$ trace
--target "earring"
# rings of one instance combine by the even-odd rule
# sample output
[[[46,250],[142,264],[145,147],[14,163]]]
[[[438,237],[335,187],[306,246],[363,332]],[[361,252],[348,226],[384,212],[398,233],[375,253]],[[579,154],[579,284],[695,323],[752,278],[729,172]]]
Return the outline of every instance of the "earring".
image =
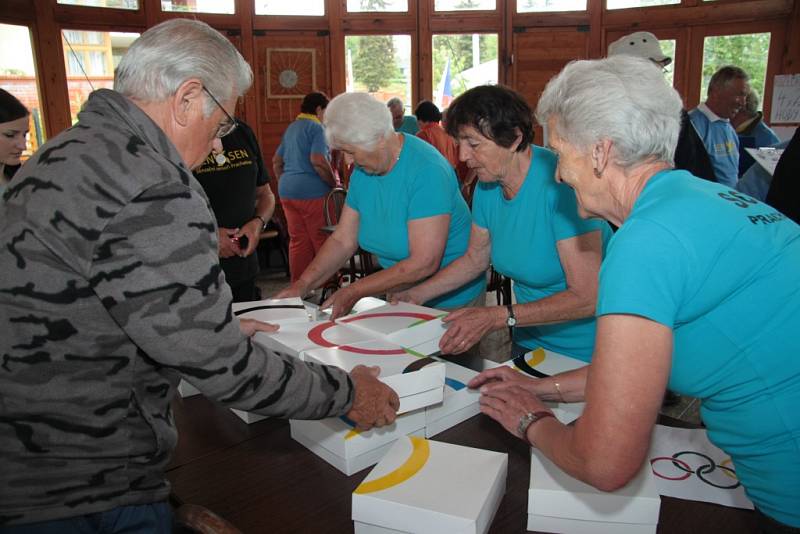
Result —
[[[602,175],[602,171],[595,167],[593,170],[594,171],[594,175],[598,178],[600,178]]]

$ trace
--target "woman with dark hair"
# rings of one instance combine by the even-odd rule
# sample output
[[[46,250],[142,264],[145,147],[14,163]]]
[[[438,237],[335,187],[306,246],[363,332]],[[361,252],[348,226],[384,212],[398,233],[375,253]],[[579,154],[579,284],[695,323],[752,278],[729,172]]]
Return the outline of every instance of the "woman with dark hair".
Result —
[[[26,107],[15,97],[3,89],[0,89],[0,193],[4,190],[13,173],[20,164],[22,153],[26,149],[27,135],[29,131],[29,113]]]
[[[420,303],[459,286],[487,269],[491,263],[497,271],[513,280],[517,305],[457,309],[445,318],[448,329],[439,344],[443,353],[462,353],[477,343],[488,332],[513,326],[513,357],[540,347],[587,361],[591,358],[595,329],[594,314],[599,266],[611,232],[607,222],[583,220],[578,216],[573,191],[554,180],[557,158],[550,150],[533,145],[533,111],[519,94],[503,86],[478,86],[457,97],[448,109],[447,132],[458,141],[461,160],[477,173],[478,184],[473,197],[473,219],[468,249],[464,255],[421,284],[395,295],[394,299]]]
[[[329,191],[337,185],[330,163],[330,154],[321,122],[329,101],[328,97],[322,93],[314,92],[306,95],[301,104],[301,112],[287,129],[273,159],[273,169],[278,182],[278,193],[286,217],[289,236],[289,261],[292,281],[296,281],[318,253],[328,236],[320,229],[326,224],[324,216],[324,200]]]

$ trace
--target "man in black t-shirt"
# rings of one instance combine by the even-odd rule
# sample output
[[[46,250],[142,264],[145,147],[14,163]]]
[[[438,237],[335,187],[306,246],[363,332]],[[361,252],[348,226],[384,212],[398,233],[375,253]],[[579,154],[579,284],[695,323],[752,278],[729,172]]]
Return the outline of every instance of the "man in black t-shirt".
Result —
[[[268,184],[269,179],[256,138],[250,127],[238,119],[237,126],[230,134],[222,138],[223,152],[219,154],[210,154],[202,165],[193,172],[208,196],[219,227],[218,233],[220,264],[224,271],[226,279],[232,290],[234,302],[258,300],[255,278],[259,271],[259,264],[256,251],[261,233],[272,216],[276,202]]]

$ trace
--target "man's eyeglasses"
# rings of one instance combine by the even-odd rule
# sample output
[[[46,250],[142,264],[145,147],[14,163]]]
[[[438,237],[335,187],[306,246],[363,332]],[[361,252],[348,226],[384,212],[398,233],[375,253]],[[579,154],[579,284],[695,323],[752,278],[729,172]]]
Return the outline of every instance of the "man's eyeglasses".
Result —
[[[220,138],[227,136],[229,134],[236,128],[237,124],[236,120],[231,116],[207,88],[203,86],[203,89],[206,93],[212,100],[223,112],[227,118],[229,122],[220,125],[215,133],[215,137]]]

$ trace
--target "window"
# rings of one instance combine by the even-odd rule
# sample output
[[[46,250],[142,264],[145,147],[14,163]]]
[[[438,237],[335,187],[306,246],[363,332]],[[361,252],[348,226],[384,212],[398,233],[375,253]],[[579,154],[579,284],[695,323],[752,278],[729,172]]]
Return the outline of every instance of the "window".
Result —
[[[439,108],[446,108],[453,99],[471,87],[487,84],[496,84],[498,80],[498,34],[447,34],[445,35],[433,35],[432,41],[433,59],[433,101]]]
[[[345,42],[347,91],[364,91],[370,93],[379,100],[386,101],[393,97],[399,97],[409,110],[412,96],[411,87],[411,35],[370,35],[368,36],[345,36]]]
[[[408,0],[347,0],[346,8],[348,12],[404,12],[408,11]]]
[[[767,33],[744,34],[706,37],[704,41],[701,93],[701,100],[705,100],[708,84],[712,75],[721,67],[727,65],[736,65],[745,70],[750,76],[750,86],[757,91],[763,101],[768,56],[771,34]]]
[[[74,5],[107,8],[116,8],[138,10],[139,8],[139,0],[57,0],[57,4]]]
[[[135,33],[107,32],[72,30],[62,30],[62,41],[65,57],[68,90],[70,105],[70,111],[73,123],[77,121],[77,114],[91,91],[101,88],[113,88],[113,73],[121,58],[139,34]]]
[[[31,44],[31,37],[29,29],[25,26],[0,24],[0,87],[12,94],[22,102],[30,112],[29,122],[30,132],[26,151],[24,155],[24,160],[46,140],[45,131],[43,125],[43,112],[40,101],[34,57]]]
[[[496,10],[496,4],[495,0],[435,0],[434,7],[434,11],[451,11],[474,10]]]
[[[588,8],[586,0],[517,0],[517,13],[534,12],[561,11],[584,11]]]
[[[256,0],[255,7],[255,15],[282,15],[305,16],[325,16],[324,0],[294,0],[290,1],[282,0]]]
[[[659,41],[663,54],[673,59],[668,66],[664,68],[665,77],[671,85],[674,85],[674,71],[676,58],[675,54],[676,44],[676,40],[672,39],[659,39]]]
[[[202,13],[235,14],[235,0],[161,0],[161,7],[162,11],[175,12]]]
[[[680,4],[680,0],[607,0],[607,9],[619,9],[628,8],[645,7],[675,4]]]

